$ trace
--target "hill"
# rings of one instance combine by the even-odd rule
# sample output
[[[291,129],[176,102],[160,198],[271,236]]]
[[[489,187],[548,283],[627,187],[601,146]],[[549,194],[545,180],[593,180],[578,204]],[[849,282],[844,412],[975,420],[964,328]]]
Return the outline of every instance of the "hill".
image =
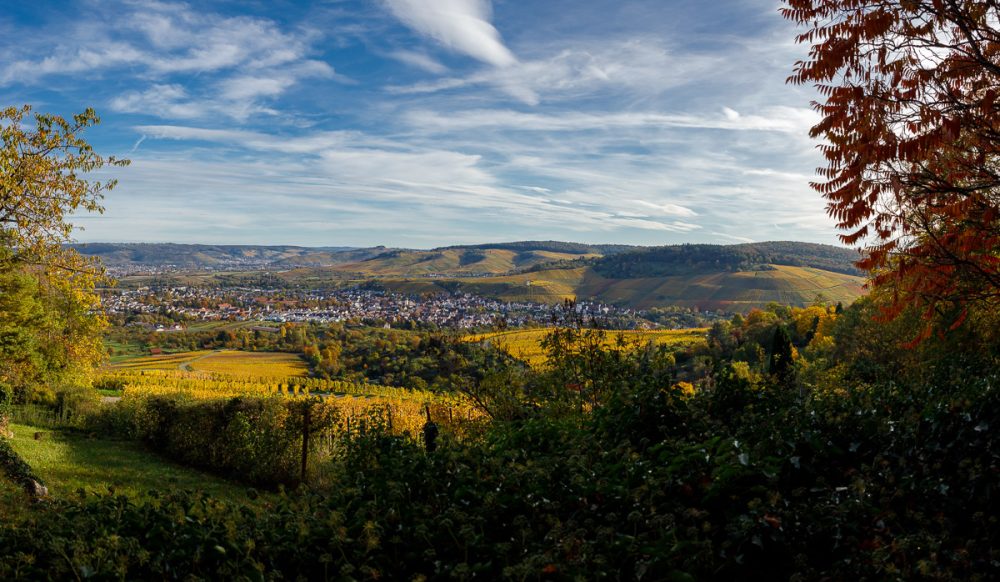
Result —
[[[849,303],[862,294],[864,281],[853,262],[857,257],[853,250],[811,243],[775,242],[728,245],[677,245],[658,247],[621,247],[601,256],[599,247],[547,241],[442,248],[431,251],[392,251],[360,263],[337,266],[327,271],[377,279],[391,291],[416,294],[461,291],[512,301],[559,302],[567,298],[585,299],[644,309],[671,305],[703,310],[747,311],[773,302],[801,306],[820,300]],[[322,277],[315,269],[311,275]]]
[[[839,247],[810,243],[781,241],[730,245],[692,244],[677,245],[647,248],[605,257],[594,264],[595,270],[605,277],[624,278],[660,277],[682,275],[708,274],[721,271],[734,272],[763,270],[768,265],[779,265],[814,268],[850,275],[862,275],[853,263],[860,258],[855,251]]]
[[[112,268],[135,267],[171,267],[195,270],[212,270],[242,268],[285,268],[310,265],[332,265],[362,260],[386,251],[385,247],[364,248],[340,247],[261,246],[253,245],[214,245],[159,243],[82,243],[70,245],[83,255],[100,258],[104,264]]]
[[[586,255],[590,254],[611,255],[646,248],[631,245],[601,244],[594,245],[578,243],[555,241],[516,241],[518,242],[494,243],[489,243],[477,245],[463,245],[437,248],[433,250],[507,250],[519,252],[530,251],[545,251],[573,255]]]
[[[76,245],[81,252],[104,259],[111,266],[146,265],[213,272],[196,276],[182,272],[171,275],[179,284],[255,284],[243,275],[222,273],[226,270],[275,272],[265,276],[286,284],[318,287],[373,282],[399,293],[423,294],[462,291],[509,301],[559,302],[570,297],[644,309],[671,305],[706,310],[746,311],[773,302],[802,306],[820,299],[849,303],[862,294],[864,280],[852,262],[858,257],[854,251],[832,246],[788,241],[729,245],[690,244],[655,247],[635,247],[623,245],[592,245],[551,241],[523,241],[414,250],[379,247],[363,248],[271,246],[140,244],[98,244]]]
[[[747,311],[765,306],[771,302],[799,306],[809,305],[818,299],[849,304],[863,294],[864,278],[810,267],[797,267],[785,265],[762,265],[760,269],[747,271],[707,271],[702,273],[661,277],[611,278],[599,274],[593,267],[548,270],[497,277],[442,280],[386,280],[381,282],[389,289],[405,293],[427,293],[458,290],[508,301],[529,301],[555,303],[568,298],[596,301],[642,309],[669,306],[677,306],[701,310]]]
[[[502,275],[542,265],[584,258],[598,258],[602,255],[596,253],[564,252],[548,250],[544,245],[540,248],[525,247],[518,250],[471,247],[459,247],[436,249],[428,251],[396,250],[385,252],[360,262],[334,267],[334,271],[349,272],[378,277],[393,276],[435,276]]]

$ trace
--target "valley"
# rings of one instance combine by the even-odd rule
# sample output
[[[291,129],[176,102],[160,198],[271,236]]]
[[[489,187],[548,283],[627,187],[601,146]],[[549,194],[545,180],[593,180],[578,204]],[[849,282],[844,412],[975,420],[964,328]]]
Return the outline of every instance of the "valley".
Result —
[[[174,285],[179,286],[331,289],[369,286],[400,295],[418,296],[463,293],[499,301],[558,304],[568,299],[608,304],[616,307],[645,310],[671,306],[701,311],[746,312],[772,302],[800,306],[822,301],[849,303],[863,294],[864,281],[853,264],[857,255],[848,249],[804,243],[769,243],[734,245],[682,245],[671,247],[628,247],[620,245],[589,245],[543,241],[420,250],[374,248],[339,251],[296,248],[295,257],[307,257],[312,266],[289,266],[285,247],[244,247],[241,256],[283,257],[266,263],[253,263],[245,270],[213,270],[217,261],[200,259],[207,252],[193,245],[188,256],[179,255],[181,245],[169,246],[169,252],[157,253],[158,244],[139,255],[112,244],[91,246],[89,250],[108,263],[110,272],[121,276],[121,288]]]

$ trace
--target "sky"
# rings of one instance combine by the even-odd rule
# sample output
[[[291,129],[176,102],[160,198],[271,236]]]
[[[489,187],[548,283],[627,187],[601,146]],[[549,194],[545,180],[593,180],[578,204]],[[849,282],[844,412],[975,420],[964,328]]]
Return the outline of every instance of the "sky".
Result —
[[[555,240],[646,245],[796,240],[836,244],[836,230],[821,197],[808,186],[822,160],[807,131],[819,118],[809,107],[814,90],[784,82],[808,48],[794,44],[795,29],[781,18],[776,0],[335,0],[309,2],[234,0],[183,2],[131,0],[0,1],[0,102],[67,116],[93,106],[103,121],[85,135],[99,154],[130,158],[131,166],[90,176],[119,179],[119,186],[104,198],[105,213],[73,216],[78,241],[431,247],[517,240]]]

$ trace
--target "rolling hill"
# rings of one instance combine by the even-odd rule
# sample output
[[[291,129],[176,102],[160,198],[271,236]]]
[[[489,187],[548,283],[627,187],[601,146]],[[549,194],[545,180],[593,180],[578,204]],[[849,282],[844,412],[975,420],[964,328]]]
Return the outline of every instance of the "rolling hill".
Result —
[[[384,279],[380,283],[394,292],[419,294],[458,290],[508,301],[528,301],[554,303],[570,298],[598,301],[641,309],[674,305],[693,309],[744,312],[764,306],[771,302],[801,306],[808,305],[819,299],[848,304],[863,294],[864,278],[815,268],[767,264],[765,269],[749,271],[725,271],[675,276],[620,279],[603,277],[591,267],[549,270],[499,277],[434,280],[420,279]]]
[[[167,243],[82,243],[69,245],[83,255],[100,258],[107,267],[173,267],[194,270],[213,270],[244,267],[269,268],[285,268],[309,265],[332,265],[363,260],[388,251],[385,247],[362,248],[346,247],[321,247],[181,244]]]
[[[849,303],[862,294],[864,281],[853,263],[858,257],[853,250],[830,246],[789,241],[732,245],[687,244],[656,247],[635,247],[623,245],[592,245],[551,241],[526,241],[413,250],[376,247],[362,249],[246,246],[110,244],[77,245],[80,252],[101,257],[110,265],[175,265],[182,270],[170,276],[182,284],[246,285],[250,279],[225,273],[226,269],[267,272],[288,284],[318,287],[372,282],[399,293],[421,294],[462,291],[509,301],[559,302],[566,298],[587,299],[644,309],[671,305],[708,310],[744,311],[774,302],[803,306],[819,299]],[[187,274],[184,269],[210,271],[200,275]]]
[[[380,254],[360,262],[336,266],[331,270],[379,277],[392,276],[440,276],[501,275],[542,265],[585,258],[600,258],[600,253],[571,253],[529,248],[518,250],[464,247],[424,251],[395,250]]]
[[[862,294],[864,281],[853,263],[857,253],[848,249],[808,243],[778,242],[731,245],[677,245],[661,247],[616,247],[611,254],[601,254],[598,246],[545,242],[441,248],[430,251],[395,251],[359,263],[342,265],[328,269],[327,274],[353,275],[376,280],[392,291],[404,293],[435,293],[458,290],[509,301],[559,302],[567,298],[587,299],[643,309],[671,305],[708,310],[745,311],[774,302],[803,306],[818,300],[849,303]]]

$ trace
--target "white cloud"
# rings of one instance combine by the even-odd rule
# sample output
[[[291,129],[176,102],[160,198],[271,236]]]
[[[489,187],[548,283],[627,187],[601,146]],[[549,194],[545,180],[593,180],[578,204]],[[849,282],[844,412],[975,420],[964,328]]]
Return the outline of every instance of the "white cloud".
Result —
[[[694,216],[698,214],[689,208],[675,204],[669,203],[655,203],[642,200],[632,200],[631,202],[645,208],[654,210],[663,215],[683,216],[688,217]]]
[[[451,49],[500,68],[515,64],[518,60],[504,44],[497,29],[491,24],[492,12],[489,0],[435,0],[431,2],[424,0],[384,0],[386,5],[396,18],[420,34],[433,38]]]
[[[608,92],[638,95],[657,95],[671,88],[687,84],[720,66],[720,58],[709,55],[679,55],[668,49],[657,39],[630,39],[581,44],[561,48],[552,53],[519,62],[506,67],[482,70],[463,77],[452,77],[402,86],[391,86],[386,89],[394,94],[426,94],[482,86],[494,87],[528,105],[536,105],[544,101],[567,100]]]
[[[176,84],[155,84],[145,91],[130,91],[112,99],[109,105],[113,111],[136,113],[135,112],[178,119],[194,119],[205,115],[209,112],[204,104],[198,104],[191,102],[190,97],[183,86]]]
[[[38,59],[13,60],[0,70],[0,84],[7,84],[15,81],[23,82],[54,74],[70,74],[140,63],[148,59],[148,55],[127,43],[117,42],[104,42],[91,46],[57,46],[51,55]]]
[[[389,53],[388,56],[403,63],[417,68],[432,74],[443,74],[449,69],[433,58],[426,54],[413,51],[399,50]]]
[[[430,131],[451,131],[487,128],[542,132],[561,131],[606,130],[630,128],[671,128],[716,129],[736,131],[767,131],[803,134],[819,120],[818,115],[810,109],[778,106],[766,108],[758,115],[719,115],[671,114],[655,112],[573,113],[557,113],[549,114],[527,113],[511,110],[469,110],[458,113],[442,114],[434,111],[420,110],[412,111],[404,115],[404,119],[413,126]]]
[[[267,105],[301,80],[313,78],[335,78],[335,71],[327,63],[309,58],[314,35],[306,30],[286,31],[270,20],[243,16],[227,17],[180,3],[152,2],[125,2],[116,6],[115,27],[109,27],[98,21],[83,23],[72,32],[24,54],[31,54],[26,58],[12,57],[6,66],[0,66],[0,85],[15,82],[36,82],[49,75],[97,74],[115,73],[127,67],[133,78],[150,82],[146,87],[134,88],[110,99],[112,110],[177,119],[191,119],[222,115],[243,121],[255,114],[277,114],[276,110]],[[39,58],[33,55],[41,49],[49,55]]]
[[[368,138],[355,132],[343,131],[319,132],[302,135],[278,135],[242,130],[212,129],[171,125],[141,125],[134,129],[150,138],[183,141],[196,141],[209,142],[258,151],[279,152],[289,154],[318,154],[331,149],[345,146],[349,144],[362,147],[378,147],[384,144],[384,140]]]

